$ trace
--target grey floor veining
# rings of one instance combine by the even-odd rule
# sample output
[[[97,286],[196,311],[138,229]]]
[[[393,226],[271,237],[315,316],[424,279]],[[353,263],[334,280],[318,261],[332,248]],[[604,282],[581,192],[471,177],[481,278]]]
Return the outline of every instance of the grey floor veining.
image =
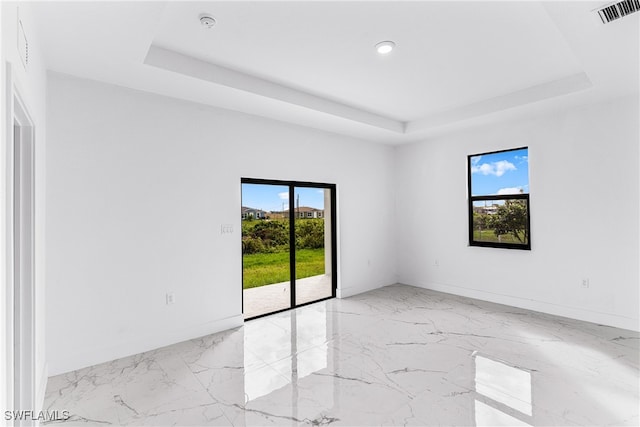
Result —
[[[546,425],[639,425],[639,333],[572,320],[401,285],[394,285],[342,300],[335,299],[247,322],[243,327],[50,378],[45,401],[45,410],[69,411],[71,417],[63,424],[170,425],[367,425]]]

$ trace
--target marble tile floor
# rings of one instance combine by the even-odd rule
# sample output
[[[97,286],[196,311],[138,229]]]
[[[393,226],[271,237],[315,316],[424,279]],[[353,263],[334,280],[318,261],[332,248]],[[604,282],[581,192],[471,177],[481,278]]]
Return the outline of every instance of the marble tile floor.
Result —
[[[69,411],[71,416],[63,425],[232,425],[236,426],[323,425],[363,426],[430,425],[485,425],[532,426],[639,425],[639,333],[562,318],[402,285],[394,285],[345,299],[334,299],[247,322],[243,327],[49,378],[44,410]]]

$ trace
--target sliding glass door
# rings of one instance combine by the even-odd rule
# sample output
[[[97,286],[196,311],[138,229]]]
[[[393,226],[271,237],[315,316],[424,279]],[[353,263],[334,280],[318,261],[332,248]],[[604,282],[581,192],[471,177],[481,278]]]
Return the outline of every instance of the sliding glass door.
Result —
[[[283,208],[288,205],[287,199],[289,191],[288,186],[263,184],[242,183],[242,240],[243,262],[243,311],[245,318],[252,317],[289,308],[291,299],[290,264],[289,256],[290,244],[288,211]]]
[[[245,319],[253,318],[329,298],[335,297],[336,282],[335,215],[335,185],[327,184],[251,179],[242,179],[242,209],[243,293],[243,311]]]
[[[333,296],[332,275],[332,238],[331,228],[332,224],[331,205],[332,190],[328,188],[316,187],[294,187],[295,200],[294,215],[293,221],[295,225],[295,269],[296,273],[295,292],[295,304],[299,305]]]

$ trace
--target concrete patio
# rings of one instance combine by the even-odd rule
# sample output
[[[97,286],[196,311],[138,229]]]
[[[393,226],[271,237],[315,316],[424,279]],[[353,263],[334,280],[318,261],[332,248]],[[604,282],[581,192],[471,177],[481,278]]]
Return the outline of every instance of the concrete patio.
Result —
[[[263,314],[285,309],[290,307],[290,281],[242,290],[243,291],[244,317],[245,319],[257,316]],[[301,304],[329,297],[332,293],[331,284],[331,275],[324,274],[296,280],[296,304]]]

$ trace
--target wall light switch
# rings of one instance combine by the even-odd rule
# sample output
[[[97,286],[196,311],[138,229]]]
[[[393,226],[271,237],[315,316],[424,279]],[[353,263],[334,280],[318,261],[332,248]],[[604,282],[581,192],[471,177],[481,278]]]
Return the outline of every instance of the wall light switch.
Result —
[[[166,296],[166,304],[169,305],[174,304],[175,302],[175,294],[173,293],[167,293]]]
[[[221,234],[232,234],[233,232],[233,225],[231,224],[222,224],[221,227]]]

